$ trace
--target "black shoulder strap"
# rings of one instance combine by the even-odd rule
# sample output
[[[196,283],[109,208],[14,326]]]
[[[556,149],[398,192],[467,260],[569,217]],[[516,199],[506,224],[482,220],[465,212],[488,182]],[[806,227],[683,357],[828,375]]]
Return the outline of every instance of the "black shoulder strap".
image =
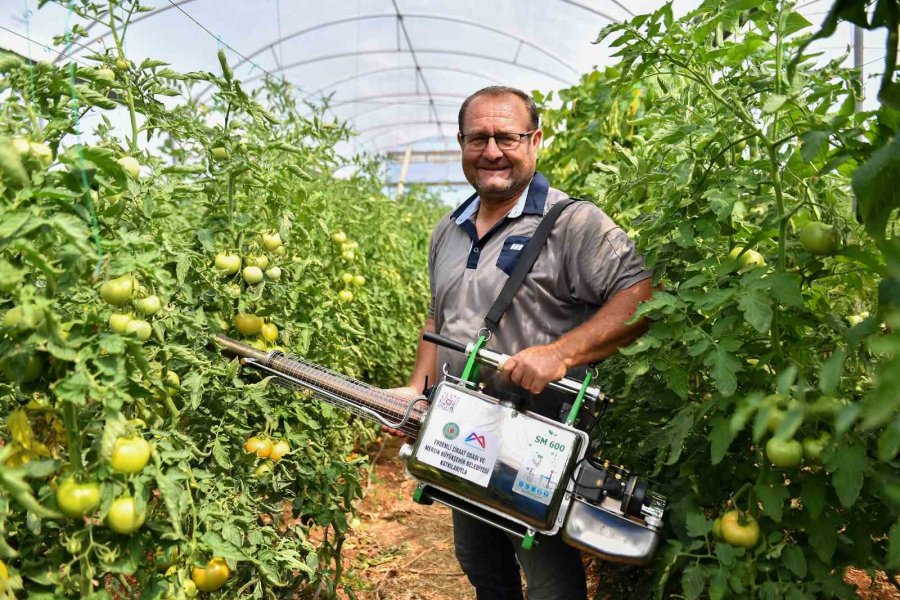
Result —
[[[533,266],[542,250],[557,219],[563,210],[579,199],[567,198],[555,204],[542,219],[531,239],[523,250],[516,265],[484,320],[484,327],[492,334],[498,326],[499,322],[511,303],[515,295]]]

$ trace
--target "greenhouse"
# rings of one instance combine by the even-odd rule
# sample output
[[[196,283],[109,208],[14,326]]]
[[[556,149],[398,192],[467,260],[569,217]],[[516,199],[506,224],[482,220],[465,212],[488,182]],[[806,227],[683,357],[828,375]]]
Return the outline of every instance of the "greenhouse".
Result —
[[[248,598],[416,600],[786,599],[900,599],[900,339],[900,0],[488,0],[361,0],[328,3],[305,0],[9,0],[0,9],[0,598]]]

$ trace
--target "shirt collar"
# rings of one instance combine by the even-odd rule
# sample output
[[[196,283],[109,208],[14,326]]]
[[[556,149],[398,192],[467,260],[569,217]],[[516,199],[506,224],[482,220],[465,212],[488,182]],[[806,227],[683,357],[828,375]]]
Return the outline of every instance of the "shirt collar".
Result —
[[[520,196],[516,204],[508,213],[507,218],[517,218],[523,214],[542,216],[549,188],[549,183],[541,173],[536,172],[530,183]],[[450,218],[460,225],[467,220],[471,219],[477,210],[479,203],[479,198],[477,193],[471,196],[465,201],[451,214]]]

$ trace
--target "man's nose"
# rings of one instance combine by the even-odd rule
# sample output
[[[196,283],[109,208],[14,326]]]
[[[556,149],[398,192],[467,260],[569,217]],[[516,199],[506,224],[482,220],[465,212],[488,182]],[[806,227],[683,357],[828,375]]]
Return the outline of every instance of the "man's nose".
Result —
[[[487,144],[483,152],[484,157],[491,160],[495,160],[504,156],[503,152],[499,148],[494,137],[489,137],[487,143]]]

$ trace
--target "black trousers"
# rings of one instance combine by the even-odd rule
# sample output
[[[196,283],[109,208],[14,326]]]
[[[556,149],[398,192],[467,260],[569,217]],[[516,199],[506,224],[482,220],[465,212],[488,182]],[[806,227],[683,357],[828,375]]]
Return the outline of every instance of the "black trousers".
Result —
[[[521,540],[500,530],[457,511],[453,511],[454,539],[456,557],[469,580],[476,590],[477,600],[522,600],[523,596],[519,565],[524,570],[527,586],[527,600],[586,600],[586,582],[580,551],[563,543],[559,536],[538,536],[531,550],[521,549]]]

